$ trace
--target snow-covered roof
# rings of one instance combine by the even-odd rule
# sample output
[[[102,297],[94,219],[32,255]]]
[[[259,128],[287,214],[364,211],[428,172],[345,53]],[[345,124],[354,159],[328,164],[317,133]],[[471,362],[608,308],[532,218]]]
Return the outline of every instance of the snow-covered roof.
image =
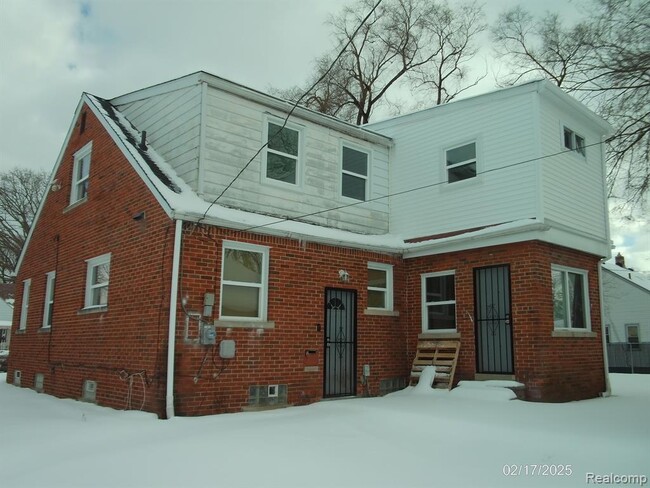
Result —
[[[636,271],[626,268],[624,268],[612,263],[603,263],[602,268],[614,274],[615,274],[621,278],[642,288],[650,292],[650,276],[646,273]]]

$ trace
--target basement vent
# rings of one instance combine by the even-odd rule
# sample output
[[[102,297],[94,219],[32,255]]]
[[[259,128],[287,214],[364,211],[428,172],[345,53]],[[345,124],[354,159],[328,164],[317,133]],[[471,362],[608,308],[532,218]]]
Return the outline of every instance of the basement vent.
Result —
[[[38,392],[43,392],[44,388],[44,374],[42,373],[36,373],[34,379],[34,389]]]
[[[406,379],[402,377],[393,378],[383,379],[380,381],[379,392],[380,396],[406,388]]]
[[[21,386],[21,371],[19,370],[15,370],[14,373],[13,380],[13,384],[16,386]]]
[[[95,402],[96,400],[96,396],[97,382],[92,380],[85,380],[83,384],[82,397],[82,401]]]
[[[288,389],[287,385],[283,385],[257,385],[249,387],[249,395],[248,406],[262,406],[285,405],[287,404],[288,396]]]

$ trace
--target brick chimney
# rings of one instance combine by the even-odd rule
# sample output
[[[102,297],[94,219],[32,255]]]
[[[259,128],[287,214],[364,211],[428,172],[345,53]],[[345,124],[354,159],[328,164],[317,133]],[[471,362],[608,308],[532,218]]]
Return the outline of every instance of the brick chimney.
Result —
[[[625,263],[625,259],[623,255],[622,256],[620,252],[615,256],[615,264],[620,267],[625,268],[626,268]]]

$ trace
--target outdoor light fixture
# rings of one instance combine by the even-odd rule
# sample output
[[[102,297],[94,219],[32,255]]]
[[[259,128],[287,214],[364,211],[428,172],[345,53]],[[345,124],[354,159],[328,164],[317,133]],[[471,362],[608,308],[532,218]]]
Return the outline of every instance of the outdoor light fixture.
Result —
[[[339,277],[339,281],[346,283],[349,282],[350,278],[350,276],[348,272],[346,270],[342,269],[338,271]]]

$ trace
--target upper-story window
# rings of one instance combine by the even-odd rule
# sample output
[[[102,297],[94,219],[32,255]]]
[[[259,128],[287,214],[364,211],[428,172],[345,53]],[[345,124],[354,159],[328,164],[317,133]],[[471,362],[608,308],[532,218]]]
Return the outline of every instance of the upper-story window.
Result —
[[[22,299],[21,312],[19,324],[19,330],[25,330],[27,325],[27,320],[29,305],[29,300],[31,284],[31,279],[23,280],[23,290]]]
[[[477,173],[476,143],[474,142],[446,150],[446,165],[448,177],[448,183],[455,182],[475,177]]]
[[[72,204],[86,198],[88,193],[90,164],[91,162],[92,141],[75,153],[74,158],[72,182],[71,189],[70,204]]]
[[[369,153],[343,146],[342,149],[342,195],[351,198],[358,200],[365,201],[367,194]]]
[[[583,270],[552,265],[552,285],[553,303],[554,329],[590,329],[590,323],[587,272]]]
[[[93,308],[106,307],[108,304],[108,294],[110,271],[110,264],[111,254],[109,253],[87,260],[87,271],[85,295],[85,308]]]
[[[266,320],[266,315],[268,288],[269,248],[240,242],[224,241],[222,259],[221,302],[220,309],[220,318],[225,319],[244,320]]]
[[[455,275],[453,270],[444,272],[429,273],[421,275],[422,299],[422,324],[423,332],[432,331],[456,331],[456,325]]]
[[[572,130],[566,127],[563,128],[564,148],[575,151],[585,157],[585,138],[577,134]]]
[[[52,319],[54,303],[55,273],[55,271],[52,271],[46,274],[46,287],[44,305],[43,321],[42,326],[44,328],[50,328],[52,324]]]
[[[368,300],[367,307],[370,309],[389,310],[393,310],[393,266],[389,264],[368,262]]]
[[[282,123],[267,122],[267,145],[265,153],[263,173],[266,179],[272,180],[294,185],[298,185],[300,181],[299,175],[300,171],[300,143],[301,133],[298,129],[286,126],[282,128]]]

